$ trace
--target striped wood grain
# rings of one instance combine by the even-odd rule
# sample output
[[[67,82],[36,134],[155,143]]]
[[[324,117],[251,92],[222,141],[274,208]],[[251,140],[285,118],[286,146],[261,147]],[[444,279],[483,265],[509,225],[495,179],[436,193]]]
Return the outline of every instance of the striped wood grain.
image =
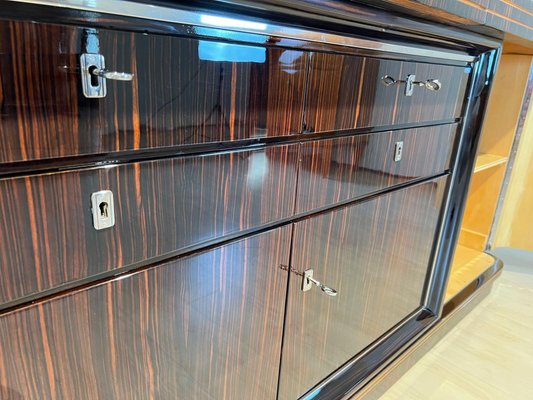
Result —
[[[204,399],[275,399],[278,373],[287,273],[277,266],[289,263],[290,227],[285,227],[190,257],[170,262],[136,274],[41,303],[0,317],[0,397],[7,400],[26,399]]]
[[[238,140],[243,139],[282,136],[301,131],[307,52],[269,47],[237,45],[170,36],[152,35],[20,21],[0,21],[0,71],[0,163],[158,148],[162,147]],[[82,92],[78,57],[83,51],[98,52],[104,56],[108,69],[135,73],[133,82],[108,81],[106,98],[86,99]],[[232,61],[237,54],[246,58],[243,62]],[[90,43],[100,43],[85,50],[86,37]]]
[[[293,214],[296,179],[298,144],[270,147],[260,150],[177,158],[66,172],[0,180],[0,259],[0,304],[11,301],[74,281],[170,254],[190,246],[197,245],[289,217]],[[91,211],[91,192],[110,189],[114,195],[116,223],[114,227],[99,231],[94,230]]]
[[[280,400],[298,398],[421,306],[422,296],[442,202],[442,193],[437,186],[445,184],[446,176],[436,180],[394,192],[363,203],[344,208],[296,223],[293,242],[292,268],[302,271],[313,267],[315,279],[338,290],[337,297],[329,297],[315,287],[306,293],[301,290],[301,277],[291,274],[282,363]]]
[[[456,134],[457,124],[378,133],[308,142],[301,145],[300,157],[301,161],[298,182],[298,196],[296,210],[299,213],[345,201],[402,183],[408,182],[418,178],[432,176],[443,172],[448,169]],[[394,162],[395,144],[403,141],[402,159]]]
[[[311,61],[309,87],[306,114],[306,130],[313,132],[317,132],[410,123],[419,123],[460,117],[468,78],[471,69],[460,67],[369,58],[327,53],[313,53]],[[381,78],[387,74],[396,79],[406,79],[407,74],[415,74],[418,81],[437,79],[443,84],[439,91],[430,91],[421,87],[415,87],[412,96],[404,96],[405,84],[389,86],[382,85]]]

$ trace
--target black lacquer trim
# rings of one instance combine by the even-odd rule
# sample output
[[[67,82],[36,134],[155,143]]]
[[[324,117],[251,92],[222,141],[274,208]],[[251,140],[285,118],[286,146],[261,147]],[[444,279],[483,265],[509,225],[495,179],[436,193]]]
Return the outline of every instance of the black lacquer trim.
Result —
[[[43,291],[19,298],[13,301],[7,302],[0,305],[0,316],[28,307],[36,303],[40,303],[54,297],[67,295],[87,287],[102,284],[118,277],[123,277],[152,268],[163,262],[169,262],[193,255],[202,253],[227,244],[292,224],[326,213],[372,200],[380,196],[399,190],[430,182],[441,177],[449,175],[449,171],[444,171],[443,173],[402,183],[361,196],[310,211],[288,218],[282,219],[260,227],[241,231],[215,239],[207,241],[154,257],[116,269],[93,275],[89,277],[68,282]]]
[[[324,140],[336,138],[410,129],[438,126],[459,123],[461,119],[457,118],[426,123],[413,123],[361,128],[315,133],[305,133],[277,137],[250,139],[235,141],[206,143],[206,144],[172,146],[140,150],[124,151],[100,154],[35,160],[0,164],[0,180],[22,176],[28,176],[72,170],[92,169],[108,165],[119,165],[129,163],[181,157],[204,155],[228,152],[256,150],[269,146],[293,144],[316,140]]]
[[[299,399],[303,400],[320,399],[338,399],[345,398],[353,394],[357,388],[361,386],[386,366],[387,362],[405,346],[406,342],[428,328],[437,320],[437,316],[425,309],[421,309],[408,317],[397,326],[393,328],[377,341],[377,345],[370,346],[359,355],[355,357],[325,380],[314,388],[310,390]]]
[[[446,182],[445,192],[446,194],[439,218],[438,228],[440,233],[437,237],[442,238],[442,232],[444,232],[448,224],[447,219],[449,216],[449,207],[452,202],[451,198],[457,195],[452,192],[455,176],[454,172],[460,164],[460,153],[465,140],[464,138],[466,134],[464,123],[465,119],[468,118],[468,112],[471,99],[476,87],[476,82],[479,78],[478,72],[474,67],[472,73],[469,77],[467,85],[467,93],[464,98],[461,113],[462,117],[466,115],[460,122],[451,153],[451,159],[450,168],[452,171],[452,178]],[[447,266],[439,265],[439,253],[442,245],[440,240],[436,240],[433,245],[432,254],[432,266],[429,273],[426,278],[425,288],[422,301],[429,309],[434,310],[439,308],[434,302],[434,297],[431,290],[446,290],[446,285],[442,285],[438,280],[442,274],[442,268],[451,268],[451,263]],[[475,65],[479,68],[479,62]],[[443,296],[440,301],[444,300],[444,294]],[[466,198],[463,203],[466,205]],[[479,130],[478,135],[481,135]]]
[[[442,312],[445,290],[449,277],[467,199],[468,190],[471,180],[487,103],[491,88],[493,79],[500,53],[499,49],[482,54],[474,69],[474,78],[469,91],[467,110],[461,128],[461,142],[457,151],[455,164],[452,168],[452,176],[449,188],[449,196],[443,228],[438,244],[438,249],[436,254],[432,279],[428,288],[428,295],[426,305],[438,315]]]

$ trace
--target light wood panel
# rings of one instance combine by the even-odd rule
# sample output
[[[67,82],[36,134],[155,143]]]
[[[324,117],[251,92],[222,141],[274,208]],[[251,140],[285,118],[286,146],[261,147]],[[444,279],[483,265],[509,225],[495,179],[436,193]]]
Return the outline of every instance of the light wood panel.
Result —
[[[503,156],[491,154],[478,154],[476,158],[474,173],[476,173],[498,165],[503,164],[507,162],[508,158]]]
[[[470,188],[462,226],[464,229],[475,232],[481,235],[488,236],[490,231],[505,172],[505,164],[500,165],[492,168],[486,169],[474,174]],[[460,236],[459,243],[466,244],[464,239]],[[483,248],[478,249],[483,251]]]
[[[533,215],[532,211],[533,199],[533,106],[530,105],[526,120],[522,131],[518,149],[502,209],[501,215],[498,222],[494,239],[493,247],[507,246],[529,250],[533,250],[533,236],[532,232],[533,222]]]
[[[518,126],[532,64],[533,57],[526,55],[514,55],[504,54],[501,59],[499,68],[496,74],[492,91],[487,110],[487,116],[483,126],[474,173],[469,192],[459,243],[480,251],[484,250],[493,225],[495,212],[501,192],[507,162]],[[504,227],[500,232],[500,238],[506,236],[511,229],[512,211],[521,200],[521,194],[511,195],[509,210],[506,214],[502,214],[501,223]],[[529,166],[526,162],[517,176],[522,182],[516,182],[516,190],[520,193],[527,184],[527,171]],[[501,239],[501,243],[508,243],[508,240]],[[524,131],[526,136],[529,128],[525,127]],[[528,221],[525,215],[522,221]]]
[[[494,264],[494,258],[484,252],[460,245],[458,245],[455,253],[451,272],[446,291],[445,302],[449,300],[457,294],[480,275],[488,268]]]
[[[485,249],[488,236],[487,234],[479,232],[462,227],[460,233],[459,243],[465,246],[475,250],[482,251]]]
[[[492,91],[488,105],[487,112],[483,127],[481,139],[479,147],[479,153],[498,155],[508,157],[516,130],[519,116],[527,84],[528,77],[531,66],[531,56],[523,55],[502,55],[500,62],[494,81]]]

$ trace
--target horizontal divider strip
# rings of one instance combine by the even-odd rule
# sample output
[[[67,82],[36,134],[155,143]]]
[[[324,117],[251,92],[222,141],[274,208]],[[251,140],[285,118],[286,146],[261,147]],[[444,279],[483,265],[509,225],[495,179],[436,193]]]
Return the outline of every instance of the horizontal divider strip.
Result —
[[[447,170],[439,174],[417,179],[385,188],[362,196],[340,202],[332,206],[326,206],[268,224],[264,225],[259,228],[242,231],[188,247],[144,260],[121,268],[73,281],[27,296],[0,305],[0,317],[7,314],[29,307],[37,303],[41,303],[56,297],[63,297],[77,292],[92,286],[99,286],[115,279],[124,278],[154,267],[164,262],[169,262],[207,251],[224,245],[291,224],[335,210],[369,201],[391,192],[419,185],[449,175],[451,171]]]
[[[117,152],[94,155],[85,155],[60,158],[36,160],[0,164],[0,179],[5,179],[24,176],[30,176],[75,170],[91,169],[106,166],[181,157],[206,155],[219,153],[260,149],[267,146],[292,144],[315,140],[321,140],[383,132],[429,127],[459,123],[461,118],[435,121],[428,123],[413,123],[361,128],[313,133],[302,133],[270,138],[249,139],[230,142],[218,142],[194,145],[184,145],[169,147]]]

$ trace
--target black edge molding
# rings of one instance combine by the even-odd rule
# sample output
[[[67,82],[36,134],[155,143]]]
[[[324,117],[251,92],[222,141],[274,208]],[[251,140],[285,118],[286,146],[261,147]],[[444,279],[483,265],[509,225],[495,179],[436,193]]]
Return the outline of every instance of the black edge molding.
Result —
[[[426,305],[439,316],[442,312],[445,290],[448,280],[459,234],[472,175],[487,103],[492,86],[493,78],[500,56],[500,49],[495,49],[480,55],[479,60],[474,67],[473,75],[461,128],[460,140],[456,147],[455,163],[452,167],[452,177],[449,182],[448,195],[448,201],[443,211],[443,221],[440,239],[436,245],[436,252],[433,273],[428,283]]]
[[[452,298],[444,304],[442,312],[442,318],[445,318],[461,306],[486,284],[498,276],[501,272],[504,265],[502,261],[493,255],[490,255],[496,259],[493,264],[487,268],[487,269]]]
[[[355,357],[325,380],[309,391],[300,398],[305,400],[318,399],[341,399],[353,394],[356,389],[360,387],[386,366],[386,360],[390,360],[404,348],[406,342],[421,333],[428,328],[437,320],[437,316],[425,309],[421,309],[409,317],[394,330],[384,335],[384,339],[378,342],[376,346],[368,348],[359,355]]]

